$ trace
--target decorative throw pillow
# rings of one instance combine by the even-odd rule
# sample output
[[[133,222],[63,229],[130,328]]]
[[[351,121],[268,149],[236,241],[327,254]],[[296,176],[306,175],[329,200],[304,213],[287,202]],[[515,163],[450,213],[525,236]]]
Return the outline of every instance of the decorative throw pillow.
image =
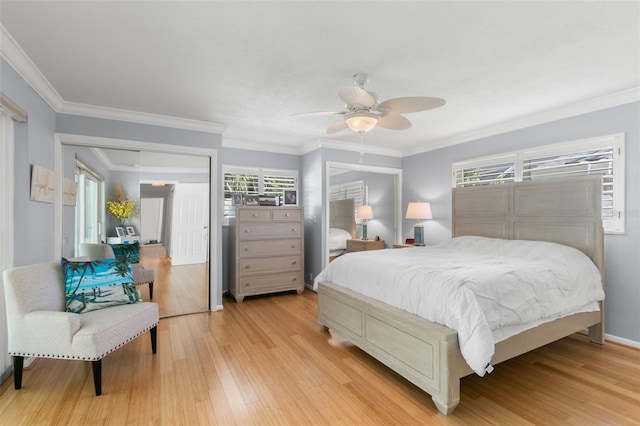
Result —
[[[123,257],[129,264],[138,263],[140,259],[139,248],[139,243],[138,242],[131,244],[112,244],[110,245],[113,250],[114,254],[116,258]]]
[[[91,311],[115,305],[135,303],[141,300],[140,295],[134,284],[131,267],[123,258],[107,259],[95,261],[77,262],[69,261],[63,258],[61,262],[63,266],[67,312],[79,313]]]

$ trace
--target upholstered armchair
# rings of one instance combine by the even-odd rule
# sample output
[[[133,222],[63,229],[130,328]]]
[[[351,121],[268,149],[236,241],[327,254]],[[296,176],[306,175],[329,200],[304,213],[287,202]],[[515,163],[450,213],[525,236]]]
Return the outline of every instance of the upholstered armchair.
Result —
[[[97,243],[80,243],[78,249],[78,253],[80,257],[92,260],[111,259],[115,257],[114,251],[109,244]],[[155,278],[154,269],[146,268],[139,263],[133,263],[132,266],[134,282],[136,286],[147,284],[149,285],[149,292],[150,300],[153,300],[153,291]]]
[[[158,304],[148,302],[141,302],[119,305],[81,313],[66,312],[65,291],[63,268],[60,262],[50,262],[8,269],[4,273],[4,283],[7,309],[8,341],[9,354],[13,357],[15,389],[21,389],[24,357],[36,357],[69,359],[91,361],[92,365],[96,397],[102,393],[102,358],[144,333],[150,330],[152,353],[156,354],[156,328],[159,321]]]

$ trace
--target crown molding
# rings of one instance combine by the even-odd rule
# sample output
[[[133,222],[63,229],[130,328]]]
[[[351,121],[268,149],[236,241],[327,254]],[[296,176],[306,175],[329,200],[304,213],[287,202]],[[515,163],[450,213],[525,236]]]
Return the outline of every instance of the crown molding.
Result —
[[[367,145],[367,143],[360,144],[349,142],[324,139],[319,139],[317,143],[317,148],[325,148],[356,152],[363,152],[366,154],[372,154],[383,155],[393,157],[402,157],[402,151],[397,149],[383,147],[371,145]]]
[[[59,94],[35,65],[2,24],[0,24],[0,54],[12,67],[45,101],[54,111],[58,111],[64,102]]]
[[[69,102],[64,102],[56,112],[60,113],[98,118],[116,120],[151,125],[212,133],[222,134],[226,130],[228,126],[218,123],[195,120],[133,111],[92,105]]]
[[[324,139],[318,139],[305,143],[300,146],[289,146],[245,141],[237,139],[223,137],[222,147],[229,148],[267,152],[271,152],[295,155],[304,155],[320,148],[326,148],[357,152],[363,151],[366,154],[376,154],[394,157],[401,157],[401,151],[394,149],[368,145],[366,143],[362,145],[349,142]]]
[[[467,142],[497,135],[567,118],[601,110],[617,106],[640,101],[640,87],[635,87],[623,91],[595,98],[549,110],[520,119],[510,121],[453,137],[435,141],[426,145],[403,151],[401,156],[405,157],[435,150]]]
[[[300,147],[296,146],[275,144],[267,144],[263,142],[254,142],[231,138],[225,138],[223,134],[222,147],[225,148],[239,149],[246,150],[268,152],[296,155],[301,155]]]

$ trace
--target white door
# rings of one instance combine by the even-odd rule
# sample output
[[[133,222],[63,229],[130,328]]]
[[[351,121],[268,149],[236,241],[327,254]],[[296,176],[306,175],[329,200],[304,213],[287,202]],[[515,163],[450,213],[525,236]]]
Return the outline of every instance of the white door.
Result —
[[[173,266],[186,264],[203,263],[208,260],[208,253],[209,189],[209,183],[198,183],[194,184],[176,184],[174,193],[171,248],[171,260]]]
[[[140,215],[140,238],[143,243],[147,243],[151,241],[162,242],[162,232],[164,200],[164,198],[141,198]]]

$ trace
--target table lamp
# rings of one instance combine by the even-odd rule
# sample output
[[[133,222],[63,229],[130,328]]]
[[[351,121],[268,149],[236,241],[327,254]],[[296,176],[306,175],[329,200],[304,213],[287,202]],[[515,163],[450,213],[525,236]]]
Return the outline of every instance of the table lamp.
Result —
[[[374,218],[371,205],[363,205],[358,207],[356,214],[356,219],[363,219],[362,226],[362,240],[367,240],[367,221]]]
[[[425,246],[424,237],[424,228],[421,220],[432,219],[432,214],[429,202],[410,202],[408,205],[406,215],[406,219],[415,219],[418,221],[414,227],[414,246]]]

